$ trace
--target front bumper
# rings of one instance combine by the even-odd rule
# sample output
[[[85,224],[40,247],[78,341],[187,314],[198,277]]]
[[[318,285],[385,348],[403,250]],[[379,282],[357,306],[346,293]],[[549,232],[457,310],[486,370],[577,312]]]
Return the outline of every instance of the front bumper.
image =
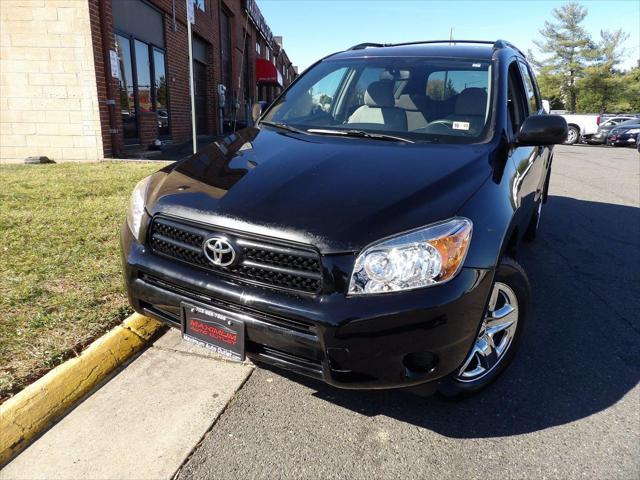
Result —
[[[607,142],[609,145],[620,146],[630,146],[635,147],[637,143],[637,135],[633,134],[622,134],[620,135],[608,137]]]
[[[597,133],[585,139],[587,143],[592,144],[602,144],[606,143],[607,138],[607,134],[604,132],[600,133]]]
[[[181,301],[213,306],[246,315],[246,355],[253,360],[285,368],[343,388],[389,388],[411,386],[435,380],[452,372],[463,362],[475,339],[490,291],[493,271],[465,268],[452,280],[445,284],[424,289],[373,296],[348,297],[342,292],[327,292],[317,295],[294,294],[243,284],[220,277],[210,272],[158,256],[136,241],[125,224],[122,229],[121,240],[125,278],[129,300],[136,312],[159,319],[174,327],[180,327]],[[353,263],[353,255],[332,255],[322,258],[326,276],[341,276]]]

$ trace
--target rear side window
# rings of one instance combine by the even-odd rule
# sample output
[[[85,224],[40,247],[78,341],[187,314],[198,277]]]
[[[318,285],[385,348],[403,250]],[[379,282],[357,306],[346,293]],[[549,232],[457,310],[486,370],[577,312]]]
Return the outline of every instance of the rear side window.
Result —
[[[540,103],[537,97],[536,91],[534,85],[535,85],[530,72],[527,66],[522,62],[518,62],[519,64],[522,75],[524,82],[525,92],[527,97],[527,101],[529,108],[529,114],[531,115],[535,114],[539,111],[540,107]]]
[[[428,77],[426,87],[426,95],[433,100],[446,100],[451,97],[457,95],[467,88],[480,88],[487,91],[488,87],[488,76],[486,70],[481,69],[481,63],[472,64],[472,68],[476,65],[477,70],[462,70],[440,71],[431,72]]]

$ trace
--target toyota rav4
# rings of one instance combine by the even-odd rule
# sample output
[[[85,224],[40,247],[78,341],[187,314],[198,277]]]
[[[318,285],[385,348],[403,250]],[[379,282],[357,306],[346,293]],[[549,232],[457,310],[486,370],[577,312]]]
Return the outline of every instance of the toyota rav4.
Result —
[[[523,54],[506,41],[431,41],[389,45],[363,44],[322,59],[307,70],[263,112],[255,105],[255,126],[241,130],[142,180],[134,189],[121,240],[128,297],[135,311],[180,329],[185,338],[236,359],[250,359],[294,371],[345,388],[379,388],[428,386],[452,397],[485,388],[509,364],[522,337],[529,312],[530,295],[528,279],[514,257],[522,240],[534,239],[549,187],[554,143],[562,143],[568,134],[565,119],[545,113],[534,75]]]

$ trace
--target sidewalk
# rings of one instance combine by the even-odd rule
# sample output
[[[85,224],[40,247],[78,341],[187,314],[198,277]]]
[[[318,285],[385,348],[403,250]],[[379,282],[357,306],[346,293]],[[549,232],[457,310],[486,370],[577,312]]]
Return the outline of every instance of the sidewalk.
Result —
[[[129,365],[72,411],[17,457],[0,472],[0,479],[69,479],[90,478],[95,479],[172,478],[193,449],[213,424],[236,392],[252,372],[252,366],[222,360],[206,350],[183,341],[178,331],[171,329]]]

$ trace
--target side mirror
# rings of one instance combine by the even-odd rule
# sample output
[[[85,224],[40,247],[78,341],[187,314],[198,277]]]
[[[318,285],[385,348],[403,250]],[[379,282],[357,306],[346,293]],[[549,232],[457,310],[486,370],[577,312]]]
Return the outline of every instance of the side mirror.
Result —
[[[252,117],[254,124],[262,114],[265,109],[267,105],[267,101],[259,101],[261,102],[254,103],[252,107]]]
[[[550,104],[549,100],[542,100],[542,107],[544,112],[548,114],[550,113]]]
[[[564,118],[558,115],[543,115],[531,115],[524,121],[518,133],[516,141],[518,146],[540,146],[557,144],[561,144],[566,140],[568,131],[567,123]]]

